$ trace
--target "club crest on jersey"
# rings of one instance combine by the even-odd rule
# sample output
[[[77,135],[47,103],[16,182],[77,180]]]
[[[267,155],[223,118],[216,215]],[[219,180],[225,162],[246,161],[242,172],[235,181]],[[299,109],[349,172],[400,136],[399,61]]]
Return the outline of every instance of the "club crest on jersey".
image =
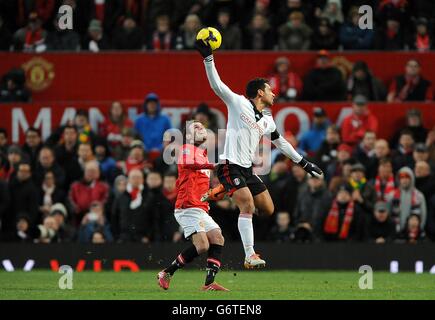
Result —
[[[233,179],[234,184],[237,186],[240,184],[240,179],[238,178],[234,178],[236,179]]]

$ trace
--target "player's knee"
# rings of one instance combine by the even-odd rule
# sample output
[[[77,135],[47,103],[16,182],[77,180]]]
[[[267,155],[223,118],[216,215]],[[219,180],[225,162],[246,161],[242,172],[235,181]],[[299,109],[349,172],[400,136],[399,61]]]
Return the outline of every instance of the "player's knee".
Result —
[[[214,240],[214,244],[220,245],[223,246],[225,241],[225,240],[222,234],[220,233],[218,233],[215,238]]]
[[[207,240],[203,240],[203,239],[199,241],[195,244],[195,246],[199,255],[200,254],[207,252],[209,248],[209,242]]]

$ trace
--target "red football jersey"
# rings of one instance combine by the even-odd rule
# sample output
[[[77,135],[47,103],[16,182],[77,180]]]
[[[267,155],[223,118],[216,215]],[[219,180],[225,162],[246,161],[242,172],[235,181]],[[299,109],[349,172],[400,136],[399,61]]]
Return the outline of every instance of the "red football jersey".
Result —
[[[200,208],[207,212],[209,211],[209,204],[200,200],[202,196],[209,190],[210,178],[210,169],[214,169],[214,165],[208,162],[207,154],[207,150],[195,146],[190,144],[184,144],[181,148],[178,164],[178,178],[176,184],[178,194],[175,206],[176,209],[195,208]]]

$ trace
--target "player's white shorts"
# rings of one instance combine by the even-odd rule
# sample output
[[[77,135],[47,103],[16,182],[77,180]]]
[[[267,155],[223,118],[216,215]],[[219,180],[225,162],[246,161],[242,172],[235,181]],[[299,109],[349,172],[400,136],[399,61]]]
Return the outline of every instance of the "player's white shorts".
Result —
[[[185,238],[187,239],[193,234],[197,232],[208,232],[214,229],[220,229],[219,225],[214,221],[212,217],[203,210],[199,208],[187,208],[185,209],[175,209],[174,214],[176,220],[183,229]]]

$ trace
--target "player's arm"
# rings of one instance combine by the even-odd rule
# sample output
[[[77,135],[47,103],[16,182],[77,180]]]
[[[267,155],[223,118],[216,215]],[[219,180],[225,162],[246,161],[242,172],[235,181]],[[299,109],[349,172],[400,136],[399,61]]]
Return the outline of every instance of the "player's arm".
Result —
[[[323,175],[322,170],[315,164],[308,161],[294,149],[294,147],[275,130],[275,131],[271,133],[271,140],[274,145],[279,148],[281,152],[289,158],[295,163],[299,164],[307,173],[314,177],[319,177]]]
[[[195,47],[196,49],[201,55],[204,59],[204,63],[208,80],[212,89],[219,98],[220,98],[228,105],[233,98],[237,96],[227,85],[222,82],[216,69],[213,57],[212,50],[208,44],[206,44],[201,40],[196,40]]]

